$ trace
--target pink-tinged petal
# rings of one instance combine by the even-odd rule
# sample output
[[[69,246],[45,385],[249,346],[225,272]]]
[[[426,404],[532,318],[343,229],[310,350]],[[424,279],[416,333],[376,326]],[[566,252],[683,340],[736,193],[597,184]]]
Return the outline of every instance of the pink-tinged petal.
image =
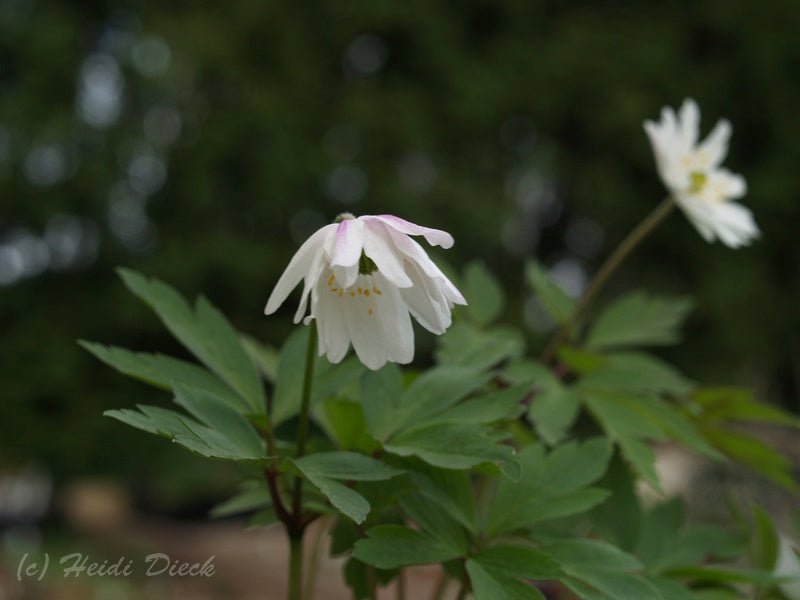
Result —
[[[455,304],[466,305],[467,303],[463,296],[447,277],[429,257],[423,247],[414,240],[402,234],[389,229],[392,241],[397,249],[401,252],[411,261],[421,268],[422,271],[429,277],[439,282],[448,301]]]
[[[315,257],[305,277],[304,283],[304,287],[298,307],[294,316],[294,322],[299,323],[305,315],[309,296],[317,283],[318,283],[325,265],[326,261],[324,252],[318,252]]]
[[[393,215],[377,215],[375,216],[364,216],[359,219],[368,220],[378,220],[384,223],[389,227],[403,234],[416,236],[420,235],[424,237],[429,244],[447,249],[453,246],[454,240],[450,234],[444,231],[420,226]]]
[[[346,219],[335,225],[336,227],[336,233],[331,258],[331,264],[334,266],[347,267],[358,264],[361,254],[363,246],[363,223],[357,219]]]
[[[336,225],[327,225],[311,235],[298,250],[292,258],[278,281],[269,298],[265,310],[266,315],[274,313],[286,299],[290,293],[307,274],[316,256],[323,251],[323,245],[326,237]]]
[[[396,250],[390,239],[390,235],[384,224],[377,220],[365,221],[363,233],[364,239],[364,252],[374,262],[381,274],[397,287],[405,288],[413,285],[411,280],[405,271],[403,254]]]

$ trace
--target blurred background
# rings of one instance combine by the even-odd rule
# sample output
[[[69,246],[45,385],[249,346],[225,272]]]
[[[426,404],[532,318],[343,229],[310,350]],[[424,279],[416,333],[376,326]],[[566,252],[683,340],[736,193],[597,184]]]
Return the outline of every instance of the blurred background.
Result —
[[[279,345],[290,329],[290,309],[268,319],[261,315],[267,296],[298,244],[340,212],[391,213],[454,233],[456,245],[445,257],[457,269],[477,257],[499,275],[511,297],[508,323],[525,322],[532,349],[545,341],[549,325],[523,283],[523,261],[534,256],[575,296],[604,256],[664,195],[641,122],[689,96],[701,105],[703,134],[723,115],[735,125],[728,166],[748,179],[747,203],[763,231],[762,240],[740,251],[705,243],[680,214],[670,218],[609,286],[605,299],[636,284],[664,293],[696,295],[697,307],[685,334],[692,342],[667,353],[693,379],[751,386],[763,400],[797,412],[800,377],[800,253],[797,243],[800,151],[800,4],[791,0],[641,2],[509,0],[407,0],[403,2],[168,2],[0,0],[0,542],[7,557],[46,547],[74,547],[73,536],[134,511],[157,515],[172,527],[206,517],[207,508],[230,492],[239,477],[228,466],[209,463],[100,416],[104,409],[169,399],[110,370],[75,345],[78,338],[186,356],[149,311],[123,288],[113,269],[122,264],[168,281],[189,297],[204,293],[242,330]],[[6,579],[0,566],[0,597],[46,597],[48,587],[13,591],[15,560],[8,558]],[[101,598],[129,597],[127,587],[97,592]],[[432,342],[423,336],[420,361],[425,363]]]

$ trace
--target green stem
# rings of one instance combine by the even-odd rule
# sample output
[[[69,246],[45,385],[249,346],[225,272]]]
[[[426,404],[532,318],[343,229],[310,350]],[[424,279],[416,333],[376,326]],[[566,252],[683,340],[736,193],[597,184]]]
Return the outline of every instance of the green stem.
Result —
[[[289,532],[290,551],[288,600],[303,600],[302,591],[303,553],[303,533],[296,534]]]
[[[542,355],[541,360],[546,363],[550,362],[558,348],[571,336],[574,327],[611,276],[634,249],[669,216],[676,205],[671,197],[667,197],[644,219],[639,223],[617,247],[602,265],[590,283],[587,289],[576,305],[568,319],[564,322],[551,339]]]
[[[289,587],[288,596],[289,600],[302,600],[303,574],[303,534],[306,527],[302,513],[302,493],[303,481],[301,477],[296,477],[294,483],[292,498],[291,519],[287,526],[290,544]],[[313,379],[315,356],[317,341],[317,333],[316,322],[312,321],[310,327],[308,345],[306,356],[305,369],[297,434],[296,458],[300,458],[305,455],[309,428],[309,419],[311,392]]]
[[[406,600],[406,575],[404,569],[400,569],[400,570],[397,576],[397,581],[396,600]]]

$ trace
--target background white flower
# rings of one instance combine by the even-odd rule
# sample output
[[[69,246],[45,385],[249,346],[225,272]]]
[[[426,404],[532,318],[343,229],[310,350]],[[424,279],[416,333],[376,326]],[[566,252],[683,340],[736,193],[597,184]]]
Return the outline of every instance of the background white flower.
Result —
[[[310,237],[295,254],[273,290],[265,309],[266,314],[274,313],[300,281],[304,279],[304,289],[294,318],[297,323],[306,315],[309,295],[311,299],[310,315],[305,322],[316,319],[319,335],[318,355],[326,354],[331,362],[338,363],[345,357],[351,342],[361,362],[371,369],[378,369],[388,361],[406,364],[414,358],[414,336],[410,314],[424,327],[435,334],[442,334],[451,325],[451,309],[456,304],[467,304],[463,296],[428,256],[425,249],[409,236],[422,236],[432,245],[450,248],[454,243],[451,235],[443,231],[419,226],[392,215],[364,216],[356,218],[346,214],[340,222],[324,226]]]
[[[718,239],[730,247],[734,248],[749,244],[760,233],[749,209],[732,201],[745,195],[746,185],[744,178],[720,166],[727,153],[731,127],[727,120],[720,120],[705,140],[698,144],[700,114],[696,103],[688,98],[683,104],[678,115],[669,107],[663,108],[660,122],[646,121],[644,127],[653,148],[660,176],[676,202],[706,241],[711,242]]]

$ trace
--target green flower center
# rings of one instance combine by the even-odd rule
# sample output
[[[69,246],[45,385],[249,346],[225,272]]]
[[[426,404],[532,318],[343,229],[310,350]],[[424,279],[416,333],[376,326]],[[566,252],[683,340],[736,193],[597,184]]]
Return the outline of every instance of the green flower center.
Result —
[[[362,251],[361,256],[359,260],[359,273],[362,275],[370,275],[378,270],[377,266],[374,261],[370,258]]]
[[[689,178],[690,182],[689,191],[693,193],[697,193],[701,191],[707,182],[708,178],[706,174],[702,172],[698,171],[694,171],[689,174]]]

